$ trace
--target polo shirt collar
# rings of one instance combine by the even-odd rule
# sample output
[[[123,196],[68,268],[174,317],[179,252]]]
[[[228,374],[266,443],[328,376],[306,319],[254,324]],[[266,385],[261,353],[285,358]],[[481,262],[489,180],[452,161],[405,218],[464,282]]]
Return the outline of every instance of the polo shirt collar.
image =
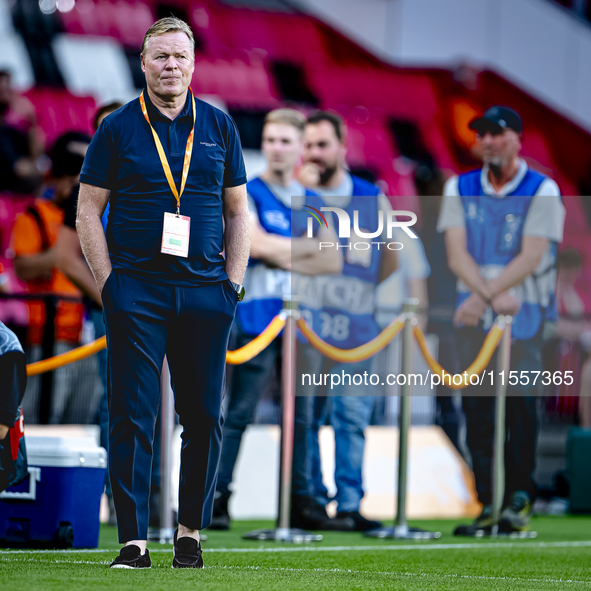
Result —
[[[143,92],[146,105],[150,119],[153,120],[157,118],[170,123],[181,118],[192,117],[191,93],[187,91],[187,96],[185,104],[182,110],[177,117],[173,121],[160,112],[156,106],[152,102],[150,98],[146,86]]]

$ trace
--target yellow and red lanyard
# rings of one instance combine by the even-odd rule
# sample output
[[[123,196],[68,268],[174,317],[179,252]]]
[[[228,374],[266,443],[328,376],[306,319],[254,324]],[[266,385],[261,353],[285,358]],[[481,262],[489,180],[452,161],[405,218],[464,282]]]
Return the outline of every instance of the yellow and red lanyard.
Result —
[[[193,120],[193,125],[187,140],[184,158],[180,192],[178,191],[173,178],[171,169],[169,164],[161,142],[156,132],[152,126],[148,114],[144,97],[142,92],[139,98],[143,114],[150,127],[166,178],[177,203],[177,216],[180,215],[180,199],[184,191],[187,179],[193,148],[194,134],[196,115],[196,107],[194,97],[190,87],[189,90],[192,102]]]

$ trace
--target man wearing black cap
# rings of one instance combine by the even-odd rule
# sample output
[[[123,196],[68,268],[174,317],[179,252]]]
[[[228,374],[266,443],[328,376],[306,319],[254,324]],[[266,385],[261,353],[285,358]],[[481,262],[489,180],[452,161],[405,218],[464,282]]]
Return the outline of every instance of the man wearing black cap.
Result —
[[[557,184],[551,179],[529,168],[519,154],[521,147],[522,120],[518,113],[509,107],[494,106],[471,123],[470,128],[477,131],[477,146],[481,151],[484,167],[449,179],[444,190],[444,199],[438,225],[438,232],[444,232],[450,268],[458,278],[456,311],[454,321],[458,334],[457,343],[463,370],[473,361],[497,315],[513,316],[512,332],[511,375],[520,377],[511,381],[507,391],[505,461],[505,496],[499,529],[508,532],[527,529],[536,487],[533,480],[537,427],[535,397],[541,381],[533,379],[542,369],[541,359],[542,331],[545,322],[556,318],[554,287],[557,244],[562,241],[565,212]],[[493,526],[491,473],[493,452],[495,389],[488,376],[482,384],[464,389],[463,405],[467,420],[467,443],[471,453],[477,492],[484,509],[473,525],[457,527],[456,535],[473,535]],[[496,353],[485,372],[496,371]]]

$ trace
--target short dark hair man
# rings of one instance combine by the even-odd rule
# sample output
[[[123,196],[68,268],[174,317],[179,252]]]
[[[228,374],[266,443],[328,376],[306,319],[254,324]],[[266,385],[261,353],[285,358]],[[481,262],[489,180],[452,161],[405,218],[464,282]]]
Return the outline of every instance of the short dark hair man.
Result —
[[[519,156],[523,126],[520,115],[511,108],[495,105],[469,125],[477,131],[477,148],[481,149],[484,166],[480,169],[448,179],[437,229],[445,234],[449,267],[457,277],[457,301],[454,323],[458,329],[457,342],[462,368],[468,367],[481,347],[496,314],[513,315],[511,370],[530,373],[541,370],[541,335],[544,322],[556,318],[554,290],[556,277],[555,266],[558,243],[562,241],[565,212],[558,187],[553,180],[529,168]],[[516,386],[508,385],[506,424],[508,435],[505,452],[506,492],[502,517],[498,525],[505,532],[527,529],[536,489],[533,479],[537,425],[533,376],[529,375],[528,384],[523,380]],[[463,405],[467,420],[467,443],[472,456],[477,493],[484,510],[472,526],[457,528],[456,533],[472,535],[478,530],[493,526],[491,475],[494,427],[494,388],[489,381],[466,389]],[[496,354],[486,371],[495,370]]]
[[[177,411],[183,427],[179,500],[179,525],[175,543],[174,568],[198,568],[203,566],[198,530],[210,525],[221,443],[221,406],[228,339],[238,300],[243,294],[241,283],[248,260],[250,233],[245,170],[238,133],[230,116],[193,97],[188,87],[194,70],[194,39],[191,29],[181,20],[170,16],[156,22],[146,33],[140,61],[146,77],[146,87],[141,95],[104,120],[93,139],[82,171],[77,223],[81,245],[102,296],[108,343],[110,435],[109,465],[120,539],[125,545],[111,567],[120,568],[145,568],[151,565],[146,547],[153,437],[160,396],[160,374],[165,354],[170,367]],[[111,206],[106,242],[101,217],[108,201]]]
[[[307,213],[302,209],[304,205],[320,208],[325,204],[316,194],[306,189],[294,177],[294,170],[301,158],[303,150],[303,136],[306,120],[304,115],[292,109],[276,109],[266,115],[262,135],[262,151],[267,160],[267,169],[261,176],[247,182],[252,234],[251,258],[244,281],[247,293],[245,300],[238,306],[236,328],[237,337],[236,348],[244,346],[263,331],[282,307],[282,297],[291,294],[291,272],[314,275],[340,272],[343,257],[335,250],[318,251],[319,241],[336,241],[334,231],[322,228],[314,241],[302,236],[306,227]],[[233,372],[223,431],[223,444],[212,528],[227,529],[229,525],[228,502],[234,467],[245,428],[252,421],[261,392],[273,376],[273,371],[281,354],[281,339],[277,338],[252,360],[236,366]]]
[[[357,210],[360,228],[376,230],[379,212],[391,210],[390,203],[377,186],[351,174],[345,167],[346,142],[344,121],[336,113],[321,111],[312,114],[308,119],[305,132],[304,166],[300,178],[304,184],[319,193],[328,206],[343,208],[352,220]],[[304,310],[303,315],[327,342],[342,349],[348,349],[364,344],[379,334],[380,328],[374,316],[376,286],[398,268],[397,252],[386,248],[351,249],[351,239],[339,239],[344,253],[343,273],[330,277],[331,290],[350,294],[352,289],[362,290],[363,307],[353,303],[357,298],[341,298],[314,311]],[[343,385],[330,396],[330,421],[335,430],[335,472],[337,515],[330,529],[367,530],[381,526],[379,522],[367,519],[359,512],[362,495],[362,468],[365,440],[364,431],[370,420],[375,397],[354,395]],[[318,432],[327,398],[314,396],[319,393],[314,386],[306,390],[298,384],[295,434],[292,521],[292,527],[311,527],[310,515],[315,522],[328,502],[327,491],[323,483],[320,467]],[[305,373],[362,373],[370,369],[371,359],[349,364],[339,364],[325,359],[310,346],[305,346],[298,360],[298,368],[305,366]],[[318,301],[327,302],[324,282],[316,282]]]

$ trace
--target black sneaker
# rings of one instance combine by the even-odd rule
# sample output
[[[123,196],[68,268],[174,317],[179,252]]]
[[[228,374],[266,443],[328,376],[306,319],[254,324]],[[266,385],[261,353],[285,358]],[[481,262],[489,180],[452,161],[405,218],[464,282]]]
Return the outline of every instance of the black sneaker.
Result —
[[[359,511],[352,511],[350,512],[338,512],[334,520],[338,531],[367,531],[383,527],[382,523],[378,521],[370,520],[361,515]]]
[[[327,515],[325,507],[310,497],[298,495],[292,496],[292,504],[290,516],[290,523],[292,528],[298,528],[306,530],[336,531],[334,521]]]
[[[512,496],[509,506],[504,509],[499,520],[499,531],[507,533],[526,531],[529,529],[529,522],[532,512],[532,505],[530,497],[528,493],[524,491],[517,491]]]
[[[178,528],[174,535],[174,558],[172,568],[203,568],[202,550],[199,542],[193,538],[187,537],[178,538]]]
[[[491,531],[493,526],[497,524],[493,521],[493,509],[492,505],[484,505],[481,513],[472,524],[466,525],[459,525],[454,532],[454,535],[463,536],[477,536],[481,532],[486,532]]]
[[[216,491],[214,500],[212,521],[208,528],[215,530],[228,530],[230,527],[230,518],[228,510],[228,502],[231,494],[223,494]]]
[[[111,568],[131,569],[147,568],[151,568],[151,562],[148,549],[146,549],[145,554],[141,555],[139,546],[134,545],[129,545],[122,548],[118,557],[110,565]]]

